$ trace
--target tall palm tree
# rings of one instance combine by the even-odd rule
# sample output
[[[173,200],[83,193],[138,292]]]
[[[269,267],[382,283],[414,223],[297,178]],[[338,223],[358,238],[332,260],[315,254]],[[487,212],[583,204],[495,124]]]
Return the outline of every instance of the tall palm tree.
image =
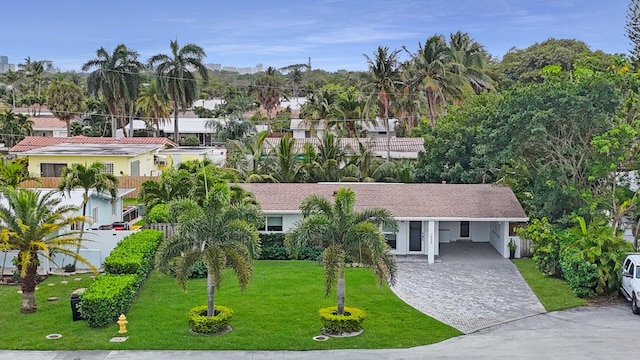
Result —
[[[115,119],[119,116],[122,129],[126,137],[125,124],[127,115],[124,111],[127,103],[130,103],[136,100],[141,80],[140,72],[144,67],[142,63],[138,61],[138,53],[128,48],[124,44],[120,44],[110,53],[102,47],[96,51],[96,58],[90,60],[83,65],[82,70],[86,71],[93,68],[97,68],[93,72],[89,74],[87,81],[87,91],[97,97],[100,93],[105,99],[108,111],[112,119],[112,136],[116,138],[116,126]]]
[[[85,111],[86,107],[84,92],[82,88],[68,81],[53,81],[49,87],[47,93],[47,106],[58,119],[65,121],[67,129],[67,136],[71,137],[71,121],[74,117],[79,116]]]
[[[206,54],[202,47],[191,43],[179,47],[177,40],[170,42],[171,54],[157,54],[151,57],[148,61],[150,67],[154,68],[161,88],[166,92],[173,103],[174,119],[174,140],[176,143],[180,141],[178,120],[179,111],[184,110],[191,106],[198,96],[198,85],[195,77],[191,70],[192,68],[196,70],[204,82],[208,81],[208,71],[202,62]]]
[[[82,221],[76,253],[79,253],[80,248],[83,237],[86,220],[86,213],[90,190],[94,189],[98,194],[109,193],[113,202],[117,198],[118,180],[114,175],[106,173],[106,169],[104,164],[99,162],[94,162],[88,166],[81,164],[74,164],[70,167],[62,169],[61,180],[57,190],[63,191],[69,194],[76,189],[83,189],[82,214],[83,219]],[[74,258],[73,267],[77,266]]]
[[[178,257],[177,277],[184,289],[192,265],[202,258],[208,271],[207,278],[208,309],[207,316],[215,316],[215,289],[219,289],[222,281],[222,271],[229,266],[236,275],[242,290],[246,287],[252,276],[252,259],[260,254],[260,243],[257,229],[264,221],[258,206],[243,202],[233,203],[230,189],[227,184],[219,183],[208,194],[202,207],[191,199],[173,200],[169,205],[170,216],[178,222],[176,235],[162,243],[157,253],[156,264],[165,271],[172,260]]]
[[[297,155],[294,151],[295,139],[291,137],[290,133],[286,133],[275,148],[270,157],[272,159],[270,173],[278,182],[285,183],[292,183],[298,181],[299,165],[297,159],[296,160]]]
[[[0,248],[18,251],[18,267],[20,271],[22,298],[21,313],[31,313],[37,310],[35,294],[37,268],[39,264],[38,255],[46,257],[50,260],[53,252],[74,257],[72,258],[88,265],[97,273],[97,269],[86,260],[71,249],[80,244],[80,240],[74,233],[66,230],[71,224],[83,221],[83,217],[71,215],[76,211],[78,207],[60,205],[61,200],[53,191],[42,194],[26,189],[17,189],[5,187],[0,190],[6,199],[6,203],[0,204]]]
[[[370,89],[364,112],[367,114],[371,114],[374,107],[373,98],[377,99],[378,116],[384,123],[386,128],[387,150],[387,162],[390,158],[390,136],[389,119],[391,100],[395,93],[399,83],[399,63],[398,58],[399,50],[390,52],[388,47],[379,46],[372,59],[365,54],[368,64],[369,69],[368,76],[368,82],[366,86]]]
[[[487,73],[487,67],[488,55],[483,46],[472,38],[469,34],[459,31],[450,35],[449,45],[456,63],[463,65],[464,73],[472,88],[477,92],[485,90],[494,90],[494,86],[493,81]]]
[[[268,128],[269,132],[271,132],[271,121],[273,118],[272,113],[280,103],[280,102],[284,95],[284,87],[282,78],[275,68],[271,67],[268,67],[265,73],[255,81],[255,89],[254,91],[260,105],[266,110],[269,123]]]
[[[415,76],[414,80],[424,92],[426,98],[429,111],[429,117],[431,125],[433,128],[440,111],[448,101],[462,98],[466,89],[470,87],[463,64],[459,63],[452,49],[448,47],[443,36],[439,35],[435,35],[427,39],[424,45],[420,44],[417,52],[413,54],[411,63]]]
[[[151,80],[149,84],[143,86],[136,101],[136,109],[141,112],[146,119],[146,121],[154,126],[156,134],[154,135],[159,136],[159,126],[167,122],[171,115],[171,103],[166,93],[161,89],[157,80]]]
[[[355,201],[355,192],[348,188],[340,188],[334,195],[334,203],[318,195],[312,195],[306,198],[300,206],[303,216],[286,235],[285,244],[289,253],[295,256],[302,247],[310,243],[320,243],[325,247],[322,257],[322,262],[325,272],[325,296],[329,295],[333,287],[337,282],[337,314],[344,315],[345,293],[345,276],[344,272],[346,255],[350,254],[354,260],[372,267],[380,285],[384,282],[394,284],[396,280],[396,259],[392,254],[384,236],[379,228],[382,224],[395,231],[397,227],[397,222],[388,210],[380,208],[371,208],[360,212],[354,211]]]
[[[335,117],[338,112],[338,105],[340,98],[340,94],[338,89],[334,87],[329,87],[325,86],[310,93],[309,96],[308,101],[302,105],[301,114],[303,120],[309,127],[312,136],[315,136],[315,131],[319,124],[323,124],[325,127],[325,132],[328,128],[328,120]]]
[[[7,85],[11,86],[12,100],[12,109],[15,108],[16,104],[16,88],[21,78],[20,73],[16,71],[10,69],[3,75],[3,80]]]

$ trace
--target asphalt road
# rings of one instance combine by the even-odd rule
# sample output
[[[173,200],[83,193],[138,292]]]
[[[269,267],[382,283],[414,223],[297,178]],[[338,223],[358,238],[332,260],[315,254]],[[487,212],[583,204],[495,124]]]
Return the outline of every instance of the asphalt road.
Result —
[[[351,360],[368,359],[561,359],[609,359],[636,358],[639,352],[638,338],[640,334],[640,317],[632,314],[629,307],[625,304],[601,307],[584,307],[537,315],[496,326],[435,344],[407,349],[387,350],[346,350],[324,351],[125,351],[48,351],[44,352],[30,351],[0,351],[0,360],[125,360],[134,359],[163,360],[186,359],[194,360],[209,359],[227,359],[231,360],[246,359],[347,359]]]

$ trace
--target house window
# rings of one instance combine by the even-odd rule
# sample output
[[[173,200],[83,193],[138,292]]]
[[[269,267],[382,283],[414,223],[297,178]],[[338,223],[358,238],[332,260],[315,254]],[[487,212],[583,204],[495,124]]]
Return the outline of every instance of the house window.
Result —
[[[113,175],[114,173],[114,164],[112,163],[103,163],[103,164],[105,168],[104,173],[110,174]]]
[[[99,210],[99,208],[98,207],[94,207],[93,209],[92,207],[92,217],[91,219],[87,219],[87,223],[88,222],[95,224],[98,222]]]
[[[461,221],[460,224],[460,237],[462,238],[466,238],[470,237],[470,226],[469,221]]]
[[[387,242],[391,248],[395,250],[397,246],[397,233],[393,232],[392,228],[388,226],[383,226],[382,228],[382,232]]]
[[[268,216],[267,218],[266,216],[265,228],[261,229],[264,231],[264,230],[268,231],[279,232],[283,231],[283,218],[280,216]]]
[[[62,173],[62,170],[67,167],[67,164],[55,163],[42,163],[40,164],[41,170],[41,177],[60,177]]]

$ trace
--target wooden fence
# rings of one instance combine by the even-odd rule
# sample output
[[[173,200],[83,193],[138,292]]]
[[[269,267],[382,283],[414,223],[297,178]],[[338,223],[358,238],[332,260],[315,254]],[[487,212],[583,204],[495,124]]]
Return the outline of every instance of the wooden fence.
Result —
[[[142,182],[149,180],[158,180],[160,176],[122,176],[118,178],[119,183],[118,187],[122,189],[136,189],[132,192],[124,196],[126,198],[138,198]],[[37,180],[33,180],[24,182],[20,185],[23,188],[57,188],[60,183],[61,179],[60,177],[42,177]]]
[[[531,257],[532,251],[531,245],[531,241],[528,239],[520,238],[520,256],[523,257]]]

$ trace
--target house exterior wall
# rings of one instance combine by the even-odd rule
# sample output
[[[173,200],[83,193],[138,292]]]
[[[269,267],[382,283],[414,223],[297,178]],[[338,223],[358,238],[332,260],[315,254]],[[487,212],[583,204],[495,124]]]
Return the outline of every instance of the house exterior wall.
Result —
[[[131,163],[138,160],[140,164],[140,176],[155,176],[160,174],[158,167],[154,162],[154,155],[150,152],[131,157],[125,156],[99,156],[101,157],[76,155],[72,156],[58,156],[28,155],[28,170],[31,175],[37,177],[41,177],[41,163],[67,164],[68,167],[75,163],[84,164],[89,164],[98,161],[104,163],[113,163],[113,174],[116,176],[128,176],[131,172]]]
[[[110,224],[117,221],[122,221],[123,199],[119,198],[113,202],[109,199],[95,196],[91,196],[87,204],[87,215],[88,222],[85,226],[85,229],[96,229],[101,225]],[[97,209],[98,217],[97,219],[93,219],[94,209]],[[79,214],[81,215],[83,209],[79,208]]]

